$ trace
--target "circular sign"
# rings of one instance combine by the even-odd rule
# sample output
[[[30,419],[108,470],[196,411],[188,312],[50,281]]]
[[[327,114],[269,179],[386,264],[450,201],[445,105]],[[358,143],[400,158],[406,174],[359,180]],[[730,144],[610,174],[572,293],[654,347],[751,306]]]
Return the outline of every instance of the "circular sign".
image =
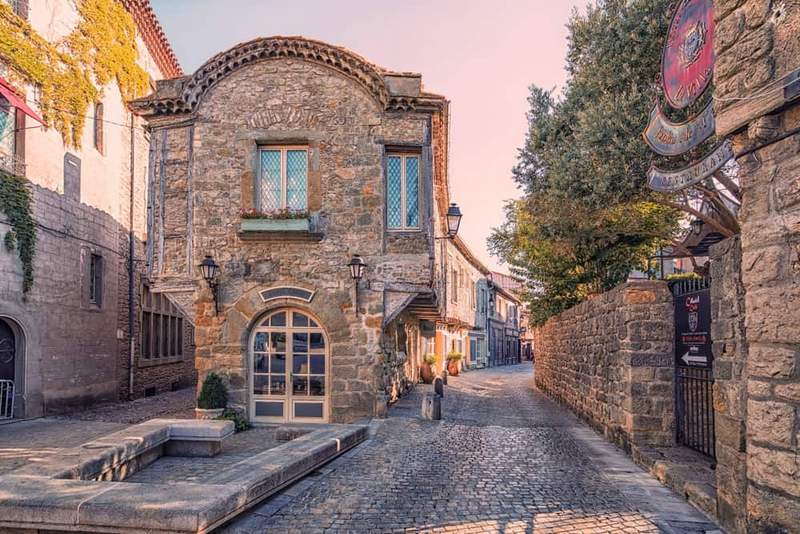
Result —
[[[712,80],[715,56],[713,46],[714,25],[713,12],[713,0],[682,0],[672,20],[663,53],[662,62],[662,76],[664,92],[668,103],[674,108],[683,109],[695,102]]]

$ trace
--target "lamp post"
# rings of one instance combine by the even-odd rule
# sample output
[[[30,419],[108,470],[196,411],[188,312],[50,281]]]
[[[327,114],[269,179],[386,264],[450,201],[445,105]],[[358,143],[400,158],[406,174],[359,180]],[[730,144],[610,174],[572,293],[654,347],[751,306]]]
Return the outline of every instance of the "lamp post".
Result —
[[[357,255],[353,255],[348,265],[350,269],[351,278],[354,280],[355,286],[355,308],[356,318],[359,314],[358,305],[358,297],[359,283],[363,276],[366,264],[361,256],[356,254]]]
[[[207,254],[199,266],[204,279],[211,291],[214,302],[215,314],[219,313],[218,304],[218,293],[219,285],[217,279],[220,269],[214,260],[212,256],[208,255]]]

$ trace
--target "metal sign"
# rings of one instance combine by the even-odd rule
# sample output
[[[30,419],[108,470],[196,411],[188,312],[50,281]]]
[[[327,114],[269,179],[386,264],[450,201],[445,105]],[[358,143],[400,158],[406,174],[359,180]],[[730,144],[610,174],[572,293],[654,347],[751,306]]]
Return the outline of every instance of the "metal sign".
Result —
[[[675,297],[675,319],[676,337],[675,354],[677,366],[690,367],[711,367],[712,357],[712,346],[710,332],[711,313],[710,308],[710,290],[705,289],[700,291],[680,295]]]
[[[683,109],[695,102],[712,80],[715,57],[713,46],[714,25],[713,10],[713,0],[682,0],[671,23],[662,58],[662,80],[665,96],[670,105],[678,109]]]
[[[730,141],[726,140],[707,156],[700,161],[678,170],[673,171],[665,170],[653,166],[648,170],[649,187],[654,190],[664,192],[673,192],[698,183],[707,178],[720,169],[734,156],[733,146]]]
[[[664,156],[675,156],[683,154],[696,147],[711,136],[715,130],[715,125],[712,102],[710,102],[701,113],[685,122],[675,124],[665,117],[658,103],[655,104],[650,114],[650,120],[646,129],[643,134],[645,140],[652,149],[657,153]]]

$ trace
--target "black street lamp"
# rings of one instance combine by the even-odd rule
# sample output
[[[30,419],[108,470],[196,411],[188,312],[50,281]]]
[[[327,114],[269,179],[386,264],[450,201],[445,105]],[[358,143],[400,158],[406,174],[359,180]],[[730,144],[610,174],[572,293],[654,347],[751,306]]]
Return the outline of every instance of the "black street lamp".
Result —
[[[220,271],[220,267],[215,262],[212,256],[206,255],[204,259],[199,266],[204,279],[207,283],[212,293],[215,307],[215,314],[219,313],[218,304],[218,293],[219,285],[217,279],[217,277]]]
[[[696,235],[700,235],[703,229],[704,225],[704,221],[698,218],[698,219],[693,220],[691,223],[691,229],[692,233]]]
[[[462,217],[462,214],[457,204],[452,202],[449,207],[446,215],[448,228],[447,231],[448,237],[452,238],[457,235]]]
[[[367,265],[361,256],[356,254],[357,255],[353,255],[348,265],[350,269],[351,277],[355,283],[355,311],[357,317],[359,313],[358,306],[358,296],[359,282],[363,277],[365,269]]]

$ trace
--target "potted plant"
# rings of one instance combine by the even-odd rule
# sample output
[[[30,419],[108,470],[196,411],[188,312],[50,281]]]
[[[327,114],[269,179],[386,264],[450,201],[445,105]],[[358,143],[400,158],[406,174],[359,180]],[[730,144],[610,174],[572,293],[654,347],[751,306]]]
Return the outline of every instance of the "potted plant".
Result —
[[[449,375],[454,376],[458,376],[460,369],[460,362],[464,356],[460,353],[455,351],[451,351],[451,352],[447,354],[447,370]]]
[[[420,377],[425,384],[430,384],[433,382],[435,375],[433,368],[433,366],[436,360],[436,356],[433,354],[429,354],[423,357],[423,361],[420,367]]]
[[[197,401],[197,407],[195,410],[197,419],[215,419],[221,416],[227,406],[227,389],[220,376],[215,373],[211,372],[204,379],[200,394]]]

